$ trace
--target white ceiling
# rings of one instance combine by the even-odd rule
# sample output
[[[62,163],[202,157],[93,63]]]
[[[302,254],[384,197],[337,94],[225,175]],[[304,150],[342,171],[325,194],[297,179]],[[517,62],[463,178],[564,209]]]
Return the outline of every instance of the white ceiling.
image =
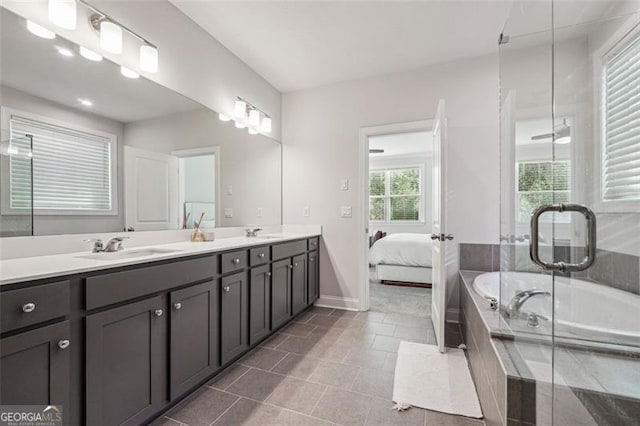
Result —
[[[416,69],[428,65],[497,51],[497,41],[509,10],[509,1],[473,0],[372,1],[227,1],[170,0],[177,7],[283,93],[336,82]]]
[[[393,134],[369,137],[369,149],[384,149],[384,153],[371,153],[369,158],[376,159],[395,156],[418,155],[428,155],[432,153],[433,149],[433,136],[432,132],[424,131],[416,132]]]

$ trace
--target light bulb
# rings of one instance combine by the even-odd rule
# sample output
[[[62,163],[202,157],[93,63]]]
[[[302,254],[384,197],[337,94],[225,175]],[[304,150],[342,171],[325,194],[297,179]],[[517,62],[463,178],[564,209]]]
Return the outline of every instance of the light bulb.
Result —
[[[63,56],[68,57],[73,57],[74,55],[74,53],[69,49],[62,47],[56,47],[57,51]]]
[[[270,117],[264,117],[262,120],[261,127],[261,131],[266,133],[270,133],[272,130],[272,121]]]
[[[256,127],[259,126],[260,122],[260,112],[255,109],[251,109],[249,113],[248,121],[248,125],[252,127]]]
[[[121,74],[126,77],[132,79],[136,79],[140,77],[140,75],[136,72],[130,69],[123,66],[121,66]]]
[[[246,106],[247,108],[246,102],[245,102],[241,100],[236,100],[235,102],[234,109],[234,113],[237,118],[243,118],[243,120],[246,116]]]
[[[95,52],[85,47],[81,46],[80,45],[79,51],[81,56],[88,60],[97,62],[102,60],[103,58],[102,56]]]
[[[121,27],[114,23],[106,20],[103,20],[100,24],[100,44],[101,48],[107,51],[115,54],[119,54],[122,52],[123,36]]]
[[[47,39],[55,39],[56,35],[55,33],[31,21],[27,20],[27,29],[33,34],[39,37]]]
[[[158,71],[158,51],[155,47],[145,44],[140,47],[140,68],[145,71],[155,73]]]
[[[236,120],[235,123],[235,127],[241,129],[245,128],[246,126],[247,125],[243,122]]]
[[[76,4],[75,0],[48,0],[48,17],[50,21],[56,25],[69,30],[76,30],[77,12]]]
[[[252,135],[257,135],[258,133],[258,131],[257,130],[253,128],[249,128],[248,131],[249,134]]]
[[[87,99],[82,98],[78,98],[78,102],[82,104],[84,106],[90,107],[93,106],[93,102]]]
[[[219,119],[224,122],[227,122],[231,120],[231,118],[224,114],[220,113],[219,112],[218,117]]]

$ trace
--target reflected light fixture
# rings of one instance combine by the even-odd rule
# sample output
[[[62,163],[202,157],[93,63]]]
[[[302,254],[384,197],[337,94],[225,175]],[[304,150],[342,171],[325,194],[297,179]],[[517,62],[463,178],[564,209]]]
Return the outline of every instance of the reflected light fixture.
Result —
[[[257,135],[258,133],[258,131],[257,130],[253,128],[249,128],[248,131],[249,134],[252,135]]]
[[[221,121],[226,122],[230,121],[231,119],[230,117],[222,113],[220,113],[219,112],[218,117]]]
[[[72,30],[76,30],[77,12],[76,0],[48,0],[48,17],[50,21],[56,25],[65,29]]]
[[[270,117],[266,116],[262,119],[261,127],[261,131],[266,133],[270,133],[272,130],[272,120]]]
[[[84,106],[89,107],[93,106],[93,102],[88,99],[82,98],[78,98],[78,102],[80,103]]]
[[[10,144],[7,150],[7,153],[11,155],[17,155],[19,152],[18,148],[13,145]]]
[[[158,70],[158,51],[156,47],[148,44],[143,44],[140,48],[140,68],[145,71],[152,73],[156,73]]]
[[[126,77],[132,79],[136,79],[140,77],[140,74],[124,66],[121,66],[121,74]]]
[[[29,31],[33,34],[39,37],[46,39],[55,39],[56,35],[54,32],[47,29],[33,22],[34,21],[27,20],[26,26]]]
[[[258,127],[260,124],[260,111],[256,109],[251,109],[249,112],[248,121],[248,125],[252,127]]]
[[[97,53],[83,46],[80,46],[79,51],[80,55],[86,59],[95,62],[102,61],[103,57]]]
[[[122,52],[123,44],[123,39],[122,28],[116,24],[105,19],[100,22],[100,47],[107,51],[115,54],[119,54]]]
[[[63,47],[56,47],[57,50],[60,55],[67,57],[73,57],[74,55],[74,54],[70,49]]]
[[[234,115],[238,118],[246,118],[246,110],[247,106],[246,102],[240,99],[235,100],[234,109]]]
[[[235,122],[235,127],[241,129],[245,128],[246,126],[246,124],[244,122],[237,120]]]

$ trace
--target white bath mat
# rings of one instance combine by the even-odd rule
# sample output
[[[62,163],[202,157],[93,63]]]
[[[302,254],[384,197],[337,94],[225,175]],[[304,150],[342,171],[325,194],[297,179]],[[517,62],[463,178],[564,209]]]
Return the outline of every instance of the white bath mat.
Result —
[[[448,348],[445,354],[439,352],[437,346],[402,341],[399,348],[395,371],[393,395],[393,401],[399,404],[406,404],[431,410],[470,417],[482,418],[482,413],[465,355],[463,350]]]

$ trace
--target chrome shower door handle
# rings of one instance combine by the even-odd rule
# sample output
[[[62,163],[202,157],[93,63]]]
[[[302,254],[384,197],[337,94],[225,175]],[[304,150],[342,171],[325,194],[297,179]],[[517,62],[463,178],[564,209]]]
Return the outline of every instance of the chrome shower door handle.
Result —
[[[540,206],[533,211],[530,222],[530,257],[533,262],[548,271],[568,272],[581,271],[587,269],[593,265],[596,255],[596,245],[597,241],[596,230],[597,226],[595,213],[589,208],[583,205],[577,204],[550,204]],[[586,221],[587,234],[586,239],[586,255],[580,263],[550,262],[546,262],[541,259],[539,255],[539,217],[546,212],[575,212],[580,213],[585,217]]]

